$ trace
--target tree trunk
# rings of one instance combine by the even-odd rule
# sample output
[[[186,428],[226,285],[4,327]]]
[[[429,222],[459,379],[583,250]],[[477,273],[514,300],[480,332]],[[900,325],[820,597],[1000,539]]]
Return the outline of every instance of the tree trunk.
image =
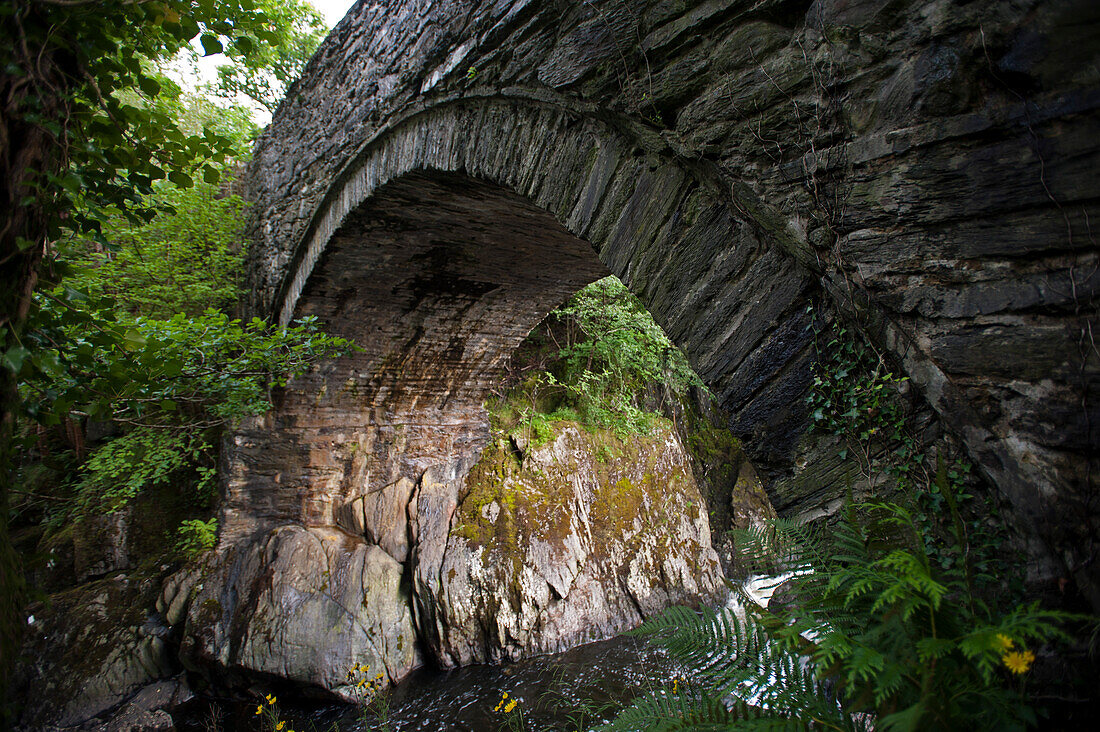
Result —
[[[23,77],[4,73],[0,78],[0,237],[0,354],[20,344],[39,270],[46,249],[49,217],[40,197],[22,204],[34,191],[28,184],[57,169],[63,159],[62,149],[46,129],[23,120],[25,98],[30,88]],[[12,668],[20,647],[24,627],[25,583],[20,560],[11,543],[8,526],[9,498],[13,472],[15,422],[20,399],[17,387],[17,375],[0,362],[0,706],[7,715]],[[42,100],[41,106],[47,117],[61,108],[61,101]],[[0,726],[9,721],[0,716]]]

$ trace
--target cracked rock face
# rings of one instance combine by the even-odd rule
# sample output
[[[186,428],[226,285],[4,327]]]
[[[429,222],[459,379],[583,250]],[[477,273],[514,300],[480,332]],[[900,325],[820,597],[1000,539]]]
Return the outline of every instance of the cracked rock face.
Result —
[[[438,563],[421,563],[417,575],[418,602],[430,606],[434,625],[424,631],[446,665],[513,660],[530,654],[560,651],[584,642],[608,638],[671,605],[716,601],[724,591],[721,570],[711,543],[705,505],[678,437],[664,428],[649,436],[633,436],[625,443],[607,433],[593,434],[574,426],[558,427],[549,444],[520,452],[512,440],[503,437],[486,449],[460,492],[443,554]],[[599,447],[609,443],[620,453],[601,462]]]
[[[399,679],[420,663],[407,588],[402,586],[402,565],[376,546],[337,529],[287,526],[273,530],[265,539],[239,551],[224,554],[213,571],[207,571],[192,598],[181,652],[185,663],[198,668],[260,672],[320,687],[352,700],[346,674],[354,664],[364,664],[390,681]]]
[[[558,651],[616,634],[671,605],[718,601],[725,592],[718,558],[711,544],[705,505],[678,437],[669,428],[623,441],[608,433],[592,434],[572,425],[558,428],[549,444],[520,450],[512,439],[500,437],[469,472],[427,470],[417,485],[397,483],[372,495],[366,515],[406,518],[364,523],[362,536],[339,529],[290,525],[274,528],[258,541],[221,552],[206,568],[170,582],[174,595],[162,603],[174,618],[180,593],[190,598],[181,656],[189,667],[216,672],[258,672],[302,682],[351,698],[344,674],[354,664],[368,665],[394,683],[423,662],[422,649],[445,666],[519,659],[532,654]],[[405,566],[367,536],[392,537],[399,522],[411,543],[403,546],[413,578],[411,586],[403,580]]]

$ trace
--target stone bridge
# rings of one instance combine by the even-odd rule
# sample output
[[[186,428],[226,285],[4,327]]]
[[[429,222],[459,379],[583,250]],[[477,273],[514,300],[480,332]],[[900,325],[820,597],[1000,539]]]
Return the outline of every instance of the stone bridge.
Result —
[[[746,444],[778,510],[790,514],[826,511],[844,491],[843,470],[820,471],[821,455],[804,435],[814,352],[807,307],[856,322],[907,374],[937,426],[958,441],[1002,500],[1029,553],[1028,579],[1039,592],[1076,591],[1100,608],[1097,482],[1100,356],[1095,345],[1098,250],[1090,222],[1100,219],[1100,6],[1093,1],[809,0],[361,0],[329,36],[260,139],[247,176],[256,242],[251,252],[252,312],[282,322],[310,314],[362,345],[362,353],[323,366],[291,385],[272,414],[243,428],[230,446],[221,546],[241,563],[273,562],[277,527],[315,527],[369,538],[355,571],[367,573],[377,547],[394,563],[388,582],[426,592],[441,581],[432,536],[445,535],[460,483],[489,436],[482,400],[514,348],[547,313],[580,287],[610,271],[622,279],[687,355]],[[248,667],[247,650],[223,640],[237,612],[223,598],[217,614],[198,602],[191,621],[209,629],[204,654]],[[432,608],[413,607],[414,624],[430,637]],[[252,596],[237,583],[233,603]]]

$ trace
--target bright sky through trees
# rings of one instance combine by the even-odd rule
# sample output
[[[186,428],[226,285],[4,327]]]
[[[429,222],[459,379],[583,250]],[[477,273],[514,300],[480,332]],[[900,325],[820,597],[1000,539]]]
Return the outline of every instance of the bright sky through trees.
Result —
[[[217,77],[217,66],[228,62],[228,58],[222,54],[198,57],[195,65],[183,64],[178,66],[174,75],[184,86],[193,89],[201,84],[214,81]],[[326,25],[331,29],[341,20],[356,0],[307,0],[324,18]],[[238,100],[247,107],[252,108],[256,122],[265,126],[271,119],[267,110],[249,102],[245,97]],[[196,44],[196,51],[201,49]]]
[[[310,0],[311,4],[324,16],[326,22],[331,29],[347,12],[355,0]]]

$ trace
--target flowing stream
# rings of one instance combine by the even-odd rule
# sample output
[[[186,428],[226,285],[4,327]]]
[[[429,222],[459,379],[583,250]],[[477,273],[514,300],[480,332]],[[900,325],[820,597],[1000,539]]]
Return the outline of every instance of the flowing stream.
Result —
[[[429,668],[419,669],[389,691],[388,729],[394,732],[491,732],[511,729],[504,713],[494,709],[505,693],[518,700],[525,732],[587,730],[608,719],[633,697],[666,685],[685,671],[661,649],[641,637],[623,635],[608,640],[587,644],[562,653],[540,656],[505,665],[476,665],[448,671]],[[362,732],[383,729],[376,716],[367,713],[363,718],[354,706],[327,702],[283,702],[293,695],[288,688],[279,706],[288,723],[283,732],[329,732],[334,726],[341,732]],[[179,726],[180,732],[259,731],[255,700],[194,700]],[[759,604],[766,604],[772,591],[785,577],[755,577],[741,584],[742,591]],[[726,607],[736,610],[739,600],[731,599]]]
[[[526,730],[585,730],[610,717],[625,700],[667,683],[679,673],[676,665],[664,652],[640,638],[621,636],[609,640],[587,644],[558,654],[540,656],[501,666],[477,665],[446,671],[422,667],[389,691],[389,729],[395,732],[486,732],[509,729],[503,712],[494,710],[505,692],[518,701]],[[371,714],[360,720],[359,711],[350,705],[312,703],[281,704],[281,709],[289,727],[299,732],[327,732],[335,724],[341,732],[382,729]],[[218,717],[220,730],[259,730],[255,701],[193,701],[181,728],[182,732],[208,731],[211,712]]]

